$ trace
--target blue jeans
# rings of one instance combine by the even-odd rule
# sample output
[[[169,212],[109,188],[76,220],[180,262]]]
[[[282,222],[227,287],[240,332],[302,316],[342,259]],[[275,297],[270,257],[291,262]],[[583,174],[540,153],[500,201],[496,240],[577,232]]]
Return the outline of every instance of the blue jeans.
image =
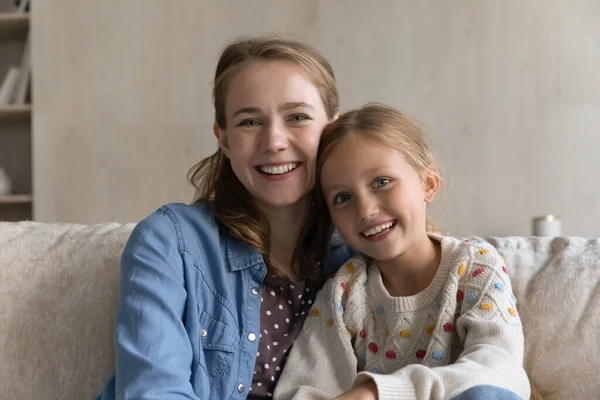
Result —
[[[524,400],[517,395],[509,390],[494,386],[486,385],[480,385],[470,388],[451,399],[453,400]]]

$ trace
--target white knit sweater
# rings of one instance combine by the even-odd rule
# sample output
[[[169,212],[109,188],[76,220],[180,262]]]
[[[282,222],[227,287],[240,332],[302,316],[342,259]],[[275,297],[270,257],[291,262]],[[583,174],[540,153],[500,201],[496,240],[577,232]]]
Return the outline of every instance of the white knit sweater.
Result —
[[[522,366],[524,341],[522,328],[508,274],[501,257],[492,246],[483,242],[459,240],[455,238],[429,235],[441,243],[441,262],[435,277],[426,289],[416,295],[407,297],[391,297],[384,287],[379,269],[373,262],[368,267],[362,258],[351,258],[325,285],[319,294],[292,349],[289,359],[276,388],[275,399],[331,399],[370,378],[376,382],[379,400],[398,399],[448,399],[475,385],[492,385],[511,390],[525,399],[529,398],[529,381]]]

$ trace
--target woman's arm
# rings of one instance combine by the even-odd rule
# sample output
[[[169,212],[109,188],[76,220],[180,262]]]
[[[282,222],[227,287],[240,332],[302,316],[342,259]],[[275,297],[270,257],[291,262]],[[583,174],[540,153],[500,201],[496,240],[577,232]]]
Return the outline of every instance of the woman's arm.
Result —
[[[358,254],[358,252],[344,242],[340,234],[336,231],[334,231],[330,241],[330,250],[323,262],[323,270],[327,276],[337,272],[338,270],[345,262]]]
[[[183,323],[187,294],[184,284],[183,261],[179,251],[180,245],[173,222],[167,214],[159,210],[137,225],[126,245],[121,260],[121,269],[116,328],[116,398],[121,399],[198,399],[191,386],[190,379],[193,355],[191,343]]]

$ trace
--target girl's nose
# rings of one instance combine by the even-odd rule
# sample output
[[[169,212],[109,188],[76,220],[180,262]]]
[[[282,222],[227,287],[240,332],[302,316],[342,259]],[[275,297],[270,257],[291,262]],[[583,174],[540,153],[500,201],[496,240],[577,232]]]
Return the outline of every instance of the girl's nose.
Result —
[[[378,213],[378,206],[376,201],[370,196],[361,196],[355,200],[357,204],[357,208],[358,216],[361,220],[365,220],[370,218],[374,216]]]

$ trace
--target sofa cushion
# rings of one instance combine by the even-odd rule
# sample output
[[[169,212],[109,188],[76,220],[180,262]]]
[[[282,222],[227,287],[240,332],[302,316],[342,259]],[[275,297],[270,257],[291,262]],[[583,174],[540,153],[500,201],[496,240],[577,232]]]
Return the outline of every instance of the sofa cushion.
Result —
[[[3,399],[89,399],[100,392],[103,383],[114,370],[113,322],[116,306],[119,260],[124,244],[134,225],[105,224],[92,226],[47,224],[31,222],[0,223],[0,385]]]
[[[517,307],[523,323],[525,338],[525,367],[530,377],[546,399],[600,399],[600,342],[598,335],[600,328],[600,239],[587,239],[575,237],[541,238],[508,237],[487,239],[501,254],[511,275],[514,293],[518,300]]]

